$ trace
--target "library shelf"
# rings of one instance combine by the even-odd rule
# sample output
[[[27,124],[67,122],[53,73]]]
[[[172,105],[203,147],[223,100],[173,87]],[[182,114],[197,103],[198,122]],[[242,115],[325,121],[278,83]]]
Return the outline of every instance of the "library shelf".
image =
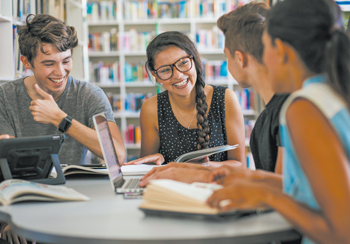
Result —
[[[145,11],[141,11],[143,4],[147,2],[148,6],[157,3],[158,5],[167,2],[174,5],[180,3],[172,0],[137,1],[129,0],[115,0],[105,1],[87,0],[87,4],[90,8],[94,4],[95,9],[101,9],[102,4],[108,9],[112,6],[114,12],[111,16],[109,11],[104,11],[108,15],[102,16],[101,11],[91,11],[91,15],[87,15],[87,25],[89,32],[92,36],[90,41],[95,41],[95,35],[98,34],[104,38],[110,36],[110,43],[114,45],[112,37],[117,31],[118,41],[118,51],[113,51],[101,52],[93,51],[93,47],[97,47],[100,45],[91,45],[88,56],[89,67],[93,69],[89,71],[91,80],[95,84],[101,87],[105,92],[116,96],[118,107],[119,108],[114,114],[123,137],[124,138],[129,125],[134,124],[135,126],[139,125],[139,111],[135,112],[131,112],[125,108],[131,104],[127,101],[129,94],[150,94],[155,95],[163,89],[158,85],[155,85],[151,82],[138,81],[140,76],[132,79],[126,78],[131,73],[140,73],[133,70],[137,67],[143,67],[146,60],[146,53],[145,49],[151,38],[165,31],[181,31],[190,37],[198,46],[198,51],[202,59],[204,67],[209,67],[216,70],[211,72],[204,79],[207,84],[226,86],[230,89],[242,91],[235,80],[227,71],[225,76],[221,74],[217,77],[217,73],[216,66],[225,67],[224,65],[220,66],[217,62],[227,62],[223,51],[224,47],[223,34],[217,29],[216,24],[218,17],[235,7],[231,4],[236,4],[243,1],[229,0],[212,0],[216,4],[224,4],[226,8],[203,16],[196,12],[199,8],[199,4],[206,4],[211,1],[203,0],[185,0],[186,4],[186,13],[181,16],[184,18],[171,18],[161,16],[162,12],[160,6],[157,15],[145,15]],[[243,114],[247,120],[254,120],[259,111],[250,110],[243,110]],[[214,44],[208,45],[201,42],[203,32],[212,32],[207,36],[212,36]],[[106,70],[107,66],[114,75],[101,82],[101,77],[106,78]],[[97,66],[102,61],[104,68],[102,74],[95,70]],[[140,147],[130,146],[127,144],[127,157],[128,155],[128,149],[137,149]],[[134,46],[136,43],[143,43],[142,46]],[[106,84],[107,80],[114,80],[114,82]],[[109,43],[101,41],[102,46]],[[132,71],[126,72],[130,67],[132,67]],[[103,69],[98,66],[99,71]],[[254,95],[254,100],[258,97]],[[208,10],[211,8],[202,8]],[[100,13],[97,17],[96,13]],[[141,36],[146,33],[147,35]]]

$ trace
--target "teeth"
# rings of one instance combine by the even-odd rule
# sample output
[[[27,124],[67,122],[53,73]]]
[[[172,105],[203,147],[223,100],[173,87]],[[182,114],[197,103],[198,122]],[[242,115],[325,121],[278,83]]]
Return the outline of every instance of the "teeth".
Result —
[[[51,78],[49,79],[56,83],[61,83],[63,80],[63,78],[59,79],[55,79]]]
[[[184,80],[184,81],[174,84],[176,86],[182,86],[186,84],[188,80],[188,79]]]

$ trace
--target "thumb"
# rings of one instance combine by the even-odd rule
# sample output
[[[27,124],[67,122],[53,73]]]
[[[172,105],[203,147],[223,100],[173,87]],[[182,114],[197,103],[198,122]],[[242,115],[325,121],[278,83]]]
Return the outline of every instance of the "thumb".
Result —
[[[51,95],[47,93],[43,90],[40,88],[38,84],[36,84],[34,85],[35,89],[39,95],[40,95],[45,99],[51,99]]]

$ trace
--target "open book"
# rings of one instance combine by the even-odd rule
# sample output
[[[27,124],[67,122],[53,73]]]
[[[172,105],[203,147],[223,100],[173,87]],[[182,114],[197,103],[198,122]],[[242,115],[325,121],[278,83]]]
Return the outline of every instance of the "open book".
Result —
[[[0,187],[0,205],[4,206],[19,202],[30,201],[80,201],[89,200],[88,197],[78,192],[73,189],[63,186],[42,184],[18,179],[9,179],[1,182]]]
[[[108,175],[108,171],[105,164],[97,164],[95,165],[61,165],[63,174],[66,176],[70,175],[79,174],[84,174],[103,175]]]
[[[158,180],[152,180],[146,189],[143,195],[144,200],[139,207],[146,214],[153,215],[189,217],[198,216],[206,218],[216,219],[220,219],[228,217],[240,217],[249,213],[256,212],[255,210],[243,211],[221,212],[216,208],[212,208],[206,204],[206,200],[210,197],[215,190],[222,188],[222,185],[203,183],[195,183],[189,184],[171,180],[162,179]],[[221,204],[225,204],[224,200]]]
[[[194,160],[204,158],[202,157],[208,156],[222,152],[238,148],[240,146],[237,144],[235,145],[224,145],[211,148],[204,149],[196,151],[193,151],[182,155],[177,158],[176,159],[174,162],[186,162],[190,160]]]
[[[66,176],[71,175],[97,175],[104,176],[102,175],[108,176],[108,169],[107,169],[105,164],[97,164],[93,165],[61,165],[63,174]],[[121,169],[124,176],[129,176],[144,175],[154,167],[156,167],[159,165],[151,165],[141,164],[139,165],[132,165],[122,166]],[[54,168],[53,167],[53,172],[52,170],[50,177],[55,178],[57,174]]]

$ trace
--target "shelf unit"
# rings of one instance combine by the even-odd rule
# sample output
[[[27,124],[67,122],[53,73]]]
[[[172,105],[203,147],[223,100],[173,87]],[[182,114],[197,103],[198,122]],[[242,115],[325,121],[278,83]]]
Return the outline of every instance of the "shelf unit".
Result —
[[[15,76],[15,63],[14,56],[13,27],[14,21],[12,17],[12,0],[0,0],[0,33],[2,33],[2,38],[0,38],[0,51],[2,58],[0,58],[0,81],[12,80]]]
[[[198,17],[195,10],[200,0],[187,0],[188,8],[187,16],[184,18],[176,18],[164,19],[159,17],[159,14],[156,18],[134,19],[125,19],[126,13],[124,7],[131,2],[136,2],[131,0],[111,0],[110,2],[116,6],[116,11],[114,19],[104,20],[98,20],[97,15],[90,18],[96,20],[92,21],[87,19],[88,30],[88,34],[108,32],[113,28],[117,30],[119,40],[118,47],[124,47],[124,35],[131,30],[135,30],[138,32],[152,32],[156,35],[164,31],[169,31],[173,30],[186,32],[194,42],[196,39],[197,30],[208,30],[213,28],[216,24],[217,18],[224,13],[231,11],[230,7],[233,3],[240,4],[249,2],[249,0],[242,1],[240,0],[214,0],[206,2],[219,2],[225,4],[225,8],[224,12],[214,12],[214,16]],[[124,131],[127,130],[128,124],[134,123],[139,126],[139,112],[128,112],[124,110],[125,106],[124,101],[128,93],[134,92],[151,93],[155,95],[160,89],[148,81],[142,81],[126,82],[124,70],[126,62],[146,62],[146,50],[128,51],[124,48],[119,48],[118,50],[96,51],[88,51],[89,62],[93,63],[97,63],[101,61],[105,64],[118,62],[119,66],[119,82],[115,77],[110,84],[94,83],[99,86],[107,93],[112,93],[119,94],[121,103],[121,111],[115,112],[115,118],[124,138]],[[204,49],[198,48],[201,58],[208,60],[220,60],[225,61],[226,59],[224,55],[223,46],[219,48]],[[240,89],[236,81],[230,75],[225,79],[205,79],[207,84],[222,85],[234,90]],[[127,155],[132,154],[139,153],[140,145],[126,143]],[[243,111],[245,117],[249,119],[255,119],[259,111],[249,110]],[[176,2],[168,0],[151,0],[147,3],[156,3],[158,7],[161,2]],[[88,4],[105,2],[98,0],[88,0]],[[143,1],[135,1],[141,5]],[[92,77],[90,69],[90,78]],[[245,143],[249,146],[249,142]]]
[[[72,75],[78,79],[88,81],[89,79],[88,75],[87,48],[87,26],[85,21],[86,9],[86,0],[44,0],[46,8],[41,5],[42,1],[36,0],[27,0],[22,3],[27,5],[22,9],[24,10],[20,18],[16,12],[19,8],[17,0],[0,0],[0,33],[2,34],[2,38],[0,38],[0,51],[2,58],[0,58],[0,83],[16,79],[24,75],[22,71],[16,70],[16,63],[19,63],[19,56],[14,49],[18,48],[18,44],[14,37],[15,26],[20,26],[24,24],[25,18],[28,14],[32,14],[47,13],[58,17],[70,25],[74,26],[77,31],[79,39],[79,46],[73,51],[73,66]],[[66,6],[66,10],[62,10],[63,6]],[[66,19],[64,19],[64,13],[66,13]]]
[[[88,30],[86,20],[86,0],[66,0],[66,17],[65,24],[75,27],[78,35],[79,44],[74,50],[72,58],[73,58],[73,68],[70,74],[77,79],[83,81],[89,81],[89,76],[88,59],[87,61],[88,53],[88,41],[87,36]]]

